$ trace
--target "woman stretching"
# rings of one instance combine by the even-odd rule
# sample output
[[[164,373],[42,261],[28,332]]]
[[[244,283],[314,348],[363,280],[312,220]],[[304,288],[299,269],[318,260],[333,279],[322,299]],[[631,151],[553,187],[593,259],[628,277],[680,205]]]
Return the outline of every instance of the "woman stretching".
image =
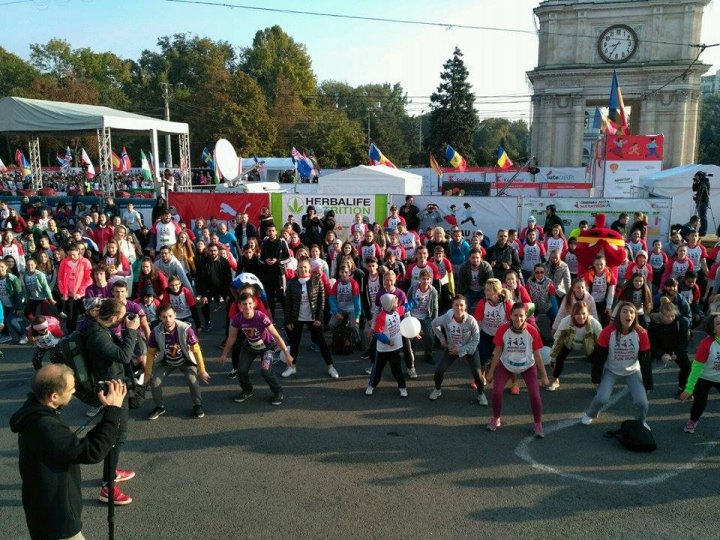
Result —
[[[636,419],[645,424],[648,408],[647,390],[651,390],[653,385],[650,355],[650,344],[647,332],[640,326],[635,306],[628,302],[620,302],[616,321],[603,329],[597,341],[592,370],[592,382],[599,385],[596,395],[580,421],[585,425],[590,425],[597,416],[600,410],[608,401],[616,382],[625,382],[630,391],[636,410]]]
[[[544,438],[542,423],[542,404],[538,384],[538,371],[543,385],[548,386],[548,379],[540,353],[543,345],[539,332],[535,327],[528,325],[525,306],[521,303],[517,303],[512,306],[511,321],[500,326],[494,338],[495,349],[490,367],[486,375],[487,384],[493,382],[492,415],[487,425],[487,431],[495,431],[500,427],[504,387],[512,374],[522,374],[529,393],[534,424],[533,431],[536,438]]]

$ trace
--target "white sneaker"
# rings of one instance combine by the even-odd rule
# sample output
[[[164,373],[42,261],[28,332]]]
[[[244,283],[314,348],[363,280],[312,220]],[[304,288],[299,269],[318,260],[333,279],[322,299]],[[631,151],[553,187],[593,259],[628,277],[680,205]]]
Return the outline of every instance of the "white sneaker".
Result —
[[[478,395],[478,401],[479,405],[483,406],[487,406],[489,405],[488,400],[484,393],[482,393]]]
[[[554,379],[553,382],[548,385],[545,389],[546,391],[553,392],[557,390],[560,386],[560,382],[559,379]]]
[[[437,400],[441,395],[442,397],[442,391],[439,389],[433,389],[429,396],[429,399],[432,400]]]
[[[408,393],[407,388],[401,388],[400,387],[399,392],[400,397],[405,398],[409,397],[408,396]]]
[[[365,391],[365,395],[369,396],[373,395],[374,389],[372,386],[368,386]]]
[[[296,374],[297,371],[296,366],[289,366],[282,372],[281,377],[286,378]]]
[[[412,368],[408,370],[408,377],[411,379],[417,379],[418,377],[418,375],[415,368]]]
[[[649,431],[651,431],[651,429],[647,422],[645,422],[647,421],[643,422],[643,426]]]
[[[27,335],[23,335],[19,340],[19,345],[24,345],[28,343],[28,339]]]
[[[331,378],[337,379],[339,378],[339,374],[334,366],[331,364],[328,368],[328,374],[329,374]]]
[[[593,421],[594,419],[588,415],[586,414],[585,413],[581,419],[581,423],[584,425],[590,425]]]
[[[372,374],[372,367],[369,367],[365,369],[365,374],[370,375]]]

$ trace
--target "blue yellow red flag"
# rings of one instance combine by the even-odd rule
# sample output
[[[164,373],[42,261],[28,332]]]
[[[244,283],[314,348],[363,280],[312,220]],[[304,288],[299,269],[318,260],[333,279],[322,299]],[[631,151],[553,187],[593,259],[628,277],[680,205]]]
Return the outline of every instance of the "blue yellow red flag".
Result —
[[[498,146],[497,154],[498,158],[497,159],[497,165],[502,169],[507,169],[513,166],[513,162],[511,161],[502,145]]]
[[[377,146],[373,143],[371,143],[368,154],[369,160],[371,165],[384,165],[393,168],[397,168],[393,162],[386,158]]]
[[[465,170],[467,165],[464,157],[452,147],[448,144],[446,147],[445,156],[446,160],[450,163],[452,167],[462,172]]]

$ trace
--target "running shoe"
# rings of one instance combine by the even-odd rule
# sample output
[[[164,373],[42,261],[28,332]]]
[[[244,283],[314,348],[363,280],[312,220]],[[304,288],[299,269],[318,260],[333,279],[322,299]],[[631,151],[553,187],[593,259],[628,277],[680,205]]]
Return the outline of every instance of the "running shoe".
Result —
[[[133,500],[131,497],[121,491],[119,487],[115,484],[113,492],[113,499],[114,505],[120,506],[127,505],[131,504]],[[109,501],[109,490],[107,486],[103,486],[100,493],[99,498],[100,501],[107,504]]]
[[[275,393],[272,399],[271,404],[274,406],[278,406],[282,404],[284,399],[283,393],[282,392],[279,392]]]
[[[401,388],[400,387],[399,392],[400,397],[405,398],[409,397],[408,396],[408,393],[407,388]]]
[[[418,377],[418,375],[415,368],[410,368],[408,371],[408,375],[410,379],[417,379]]]
[[[287,378],[293,375],[295,375],[297,371],[296,366],[289,366],[283,371],[281,375],[283,378]]]
[[[684,432],[692,434],[694,433],[698,423],[697,421],[693,421],[689,419],[683,429]]]
[[[541,422],[538,422],[534,424],[533,433],[534,431],[534,437],[540,439],[544,438],[544,432],[543,427]]]
[[[195,418],[203,418],[205,415],[204,411],[201,405],[197,404],[193,406],[193,413]]]
[[[166,413],[166,408],[163,406],[156,406],[151,412],[148,417],[148,420],[156,420],[162,415]]]
[[[436,400],[440,397],[442,396],[442,391],[439,389],[433,389],[429,395],[428,398],[431,400]]]
[[[131,470],[123,470],[116,467],[116,472],[115,483],[122,482],[132,479],[136,476],[135,471]]]
[[[488,400],[484,393],[480,393],[478,396],[478,401],[479,405],[484,406],[488,406],[489,404]]]
[[[501,421],[499,417],[490,417],[490,418],[486,427],[487,431],[495,432],[501,425]]]
[[[239,394],[240,395],[233,400],[237,403],[241,403],[253,396],[253,392],[252,390],[248,391],[243,391]]]
[[[518,384],[514,384],[511,386],[510,393],[513,395],[520,395],[520,388]]]
[[[560,387],[560,383],[559,379],[554,379],[552,383],[545,387],[545,390],[549,392],[553,392],[555,391]]]
[[[328,366],[328,373],[330,377],[334,379],[338,379],[339,378],[339,374],[335,367],[332,364]]]

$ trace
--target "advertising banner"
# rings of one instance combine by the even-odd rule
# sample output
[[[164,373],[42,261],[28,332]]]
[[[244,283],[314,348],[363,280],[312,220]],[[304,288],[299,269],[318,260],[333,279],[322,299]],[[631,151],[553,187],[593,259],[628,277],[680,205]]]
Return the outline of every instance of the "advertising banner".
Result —
[[[387,195],[345,196],[312,194],[278,193],[272,195],[272,205],[271,210],[275,220],[285,224],[288,215],[293,215],[298,223],[302,222],[300,217],[307,212],[308,206],[314,206],[317,213],[321,216],[327,211],[331,210],[335,211],[336,232],[342,239],[347,237],[350,225],[354,222],[355,215],[359,212],[368,223],[378,222],[382,223],[387,215]]]
[[[662,162],[664,139],[663,135],[607,135],[603,144],[597,145],[597,166],[602,169],[601,178],[596,178],[596,185],[602,185],[604,189],[600,192],[606,197],[636,197],[635,189],[639,184],[639,177],[662,170]]]
[[[648,239],[653,240],[657,238],[665,240],[669,232],[672,203],[671,199],[656,198],[648,199],[604,198],[558,198],[550,200],[543,198],[522,198],[521,223],[523,228],[526,224],[529,216],[535,216],[539,225],[545,224],[545,207],[552,202],[556,207],[558,216],[562,219],[566,234],[579,225],[580,220],[586,220],[593,226],[595,213],[606,213],[608,228],[623,212],[629,214],[629,225],[633,223],[633,213],[639,211],[645,213],[648,217]]]
[[[414,203],[421,211],[421,223],[423,223],[422,214],[430,203],[438,206],[438,225],[442,226],[447,230],[456,225],[463,231],[464,236],[469,238],[476,230],[481,229],[493,242],[496,237],[497,230],[501,228],[513,228],[517,226],[518,201],[517,197],[465,197],[443,196],[414,196]],[[391,195],[389,203],[399,207],[404,204],[404,195]],[[424,222],[430,223],[431,219]]]
[[[257,224],[260,208],[269,207],[270,198],[267,193],[254,194],[238,193],[193,193],[169,192],[169,206],[175,206],[180,216],[188,223],[200,217],[207,219],[213,216],[221,221],[232,221],[239,212],[248,213],[250,222]]]
[[[661,170],[662,165],[662,161],[606,161],[604,171],[604,188],[603,195],[606,197],[637,197],[636,189],[639,185],[639,180],[641,176],[652,174]]]

